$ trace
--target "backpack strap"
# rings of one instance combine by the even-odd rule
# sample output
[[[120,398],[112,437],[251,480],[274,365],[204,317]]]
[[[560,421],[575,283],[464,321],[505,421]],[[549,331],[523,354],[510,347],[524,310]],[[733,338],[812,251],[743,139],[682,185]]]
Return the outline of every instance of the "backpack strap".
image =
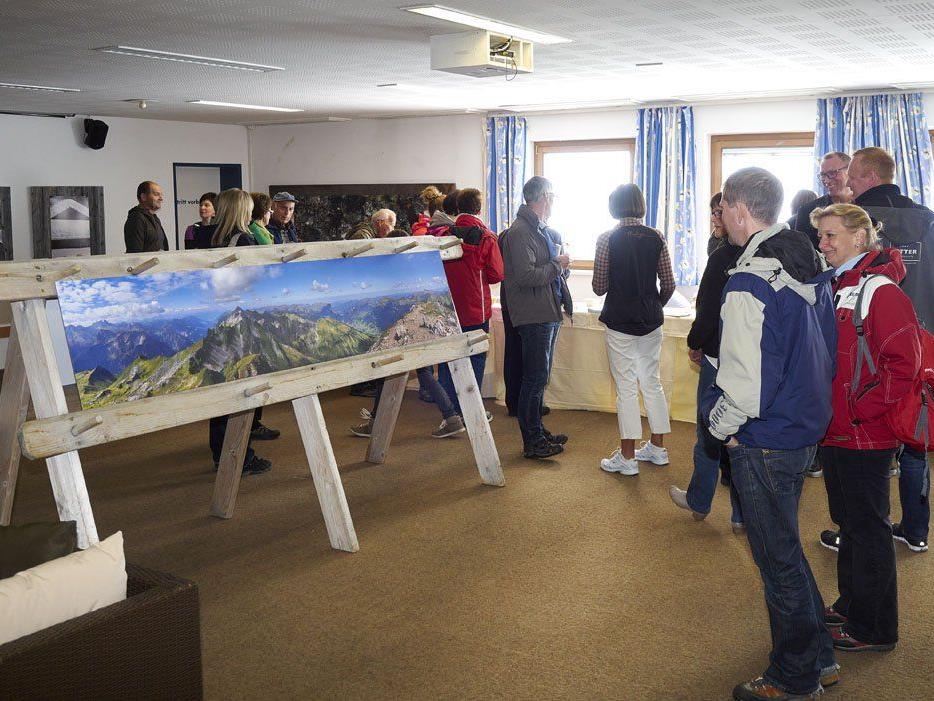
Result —
[[[859,291],[856,298],[852,316],[857,335],[857,357],[851,387],[854,392],[859,389],[862,368],[864,360],[872,376],[877,373],[877,368],[872,358],[864,332],[864,323],[873,294],[880,287],[886,284],[895,284],[887,276],[880,274],[875,274],[863,278],[859,284]],[[868,286],[870,291],[869,298],[864,312],[863,300]],[[878,279],[878,283],[873,282]]]

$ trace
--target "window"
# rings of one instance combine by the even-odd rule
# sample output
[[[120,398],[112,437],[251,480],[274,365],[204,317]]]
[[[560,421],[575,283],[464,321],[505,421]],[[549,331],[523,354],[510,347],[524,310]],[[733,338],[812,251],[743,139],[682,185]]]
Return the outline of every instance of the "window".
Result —
[[[784,201],[778,220],[785,221],[791,217],[790,204],[796,193],[803,189],[814,190],[815,159],[813,149],[814,136],[812,132],[782,133],[711,136],[711,167],[712,171],[711,194],[721,191],[723,182],[733,173],[742,168],[753,166],[765,168],[778,177],[784,188]]]
[[[535,174],[548,178],[554,186],[555,199],[549,224],[561,234],[568,246],[575,268],[592,268],[597,236],[615,226],[615,220],[610,216],[607,206],[609,194],[619,185],[632,182],[635,139],[607,139],[535,143]]]

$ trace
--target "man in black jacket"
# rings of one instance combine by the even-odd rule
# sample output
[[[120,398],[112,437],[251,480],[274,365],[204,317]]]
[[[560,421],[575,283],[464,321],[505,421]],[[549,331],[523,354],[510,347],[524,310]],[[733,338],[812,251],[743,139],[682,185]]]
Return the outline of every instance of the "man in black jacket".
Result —
[[[838,203],[848,203],[852,201],[853,195],[847,183],[847,173],[852,158],[846,153],[836,151],[825,154],[821,160],[820,171],[820,180],[827,194],[802,206],[797,212],[793,212],[793,217],[789,227],[807,234],[816,250],[819,244],[816,228],[810,223],[810,214],[814,209]]]
[[[163,200],[163,190],[157,183],[150,181],[143,181],[137,188],[138,205],[130,209],[124,228],[126,253],[151,252],[162,250],[169,250],[168,241],[160,220],[155,213],[161,208]]]

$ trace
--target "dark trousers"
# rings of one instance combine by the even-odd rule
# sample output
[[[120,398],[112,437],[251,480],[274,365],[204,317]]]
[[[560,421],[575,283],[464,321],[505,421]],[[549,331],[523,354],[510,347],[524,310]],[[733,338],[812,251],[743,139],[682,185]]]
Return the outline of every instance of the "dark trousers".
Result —
[[[426,366],[416,371],[420,386],[430,393],[444,420],[458,413],[448,395],[433,373],[433,366]],[[384,384],[384,379],[375,380],[376,386],[376,392],[372,412],[374,419],[379,405]]]
[[[823,621],[824,604],[801,545],[798,524],[798,508],[806,469],[813,459],[815,446],[792,450],[763,449],[741,446],[730,448],[733,484],[739,497],[753,559],[760,570],[770,622],[772,645],[770,664],[763,677],[788,692],[802,694],[813,692],[818,686],[821,672],[835,664],[832,641]]]
[[[930,488],[930,475],[926,453],[920,450],[915,450],[906,446],[900,457],[899,495],[902,513],[901,526],[905,534],[913,540],[928,541],[930,514],[929,496]]]
[[[840,542],[837,563],[839,597],[832,607],[847,618],[846,630],[858,640],[869,643],[884,644],[898,642],[897,580],[895,554],[889,519],[890,480],[889,471],[895,449],[871,450],[854,450],[836,447],[821,447],[820,457],[829,504],[831,520],[840,527]]]
[[[209,443],[213,459],[215,463],[219,462],[223,447],[229,415],[211,418],[209,422]],[[262,407],[255,409],[253,420],[251,427],[251,431],[257,428],[260,422],[262,415]],[[247,450],[245,456],[245,463],[249,463],[254,454],[251,444],[253,440],[249,439]]]
[[[439,365],[438,380],[453,404],[456,412],[462,415],[461,409],[447,362]],[[476,379],[478,391],[482,393],[483,378],[485,373],[486,353],[481,353],[470,356],[471,363]],[[463,332],[478,330],[489,331],[489,321],[484,323],[475,325],[460,325]]]
[[[546,322],[527,324],[515,327],[521,339],[522,351],[522,380],[517,407],[519,425],[525,447],[531,446],[544,438],[544,429],[541,418],[542,399],[549,374],[554,346],[554,341],[560,322]]]
[[[517,330],[512,324],[507,308],[503,305],[502,310],[504,333],[504,353],[503,376],[505,388],[505,403],[510,414],[517,414],[518,401],[522,380],[522,347],[521,338]]]

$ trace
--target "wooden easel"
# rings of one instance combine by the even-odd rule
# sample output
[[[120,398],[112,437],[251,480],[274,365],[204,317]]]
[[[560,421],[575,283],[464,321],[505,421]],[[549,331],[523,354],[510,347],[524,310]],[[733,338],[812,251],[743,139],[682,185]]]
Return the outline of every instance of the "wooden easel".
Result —
[[[501,487],[505,481],[469,356],[489,350],[487,334],[477,331],[398,348],[96,409],[69,413],[53,349],[45,305],[46,299],[56,297],[55,280],[106,277],[235,266],[243,266],[355,256],[440,250],[443,260],[461,257],[459,239],[424,236],[399,244],[399,240],[348,241],[239,248],[233,254],[223,249],[83,258],[41,260],[0,265],[0,301],[12,301],[13,319],[0,398],[0,524],[9,524],[21,453],[31,459],[45,458],[60,520],[76,520],[81,548],[99,541],[78,451],[84,448],[223,415],[230,415],[210,511],[219,518],[233,517],[245,451],[255,408],[291,400],[331,544],[336,549],[355,552],[359,546],[318,396],[322,392],[373,379],[386,378],[366,459],[377,464],[385,461],[410,370],[445,362],[449,364],[482,483]],[[37,419],[25,421],[31,397]]]

